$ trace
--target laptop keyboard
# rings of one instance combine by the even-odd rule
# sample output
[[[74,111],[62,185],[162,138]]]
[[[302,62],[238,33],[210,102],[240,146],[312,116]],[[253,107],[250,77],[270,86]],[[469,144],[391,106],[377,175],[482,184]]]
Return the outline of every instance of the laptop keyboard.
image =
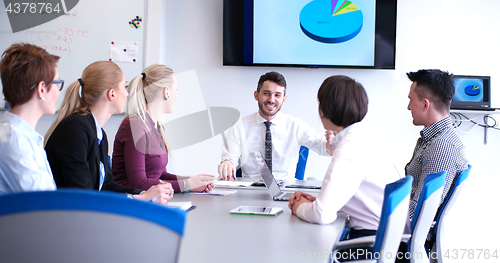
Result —
[[[283,192],[282,195],[281,194],[279,198],[284,199],[288,199],[295,193],[291,192]]]

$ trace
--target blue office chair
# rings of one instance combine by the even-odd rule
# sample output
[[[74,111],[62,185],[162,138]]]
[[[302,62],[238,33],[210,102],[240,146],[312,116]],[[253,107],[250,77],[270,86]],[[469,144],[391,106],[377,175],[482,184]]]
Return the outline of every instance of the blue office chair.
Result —
[[[299,180],[303,180],[308,157],[309,153],[309,149],[305,146],[301,146],[299,150],[299,157],[297,165],[296,170],[295,178]],[[236,172],[236,177],[242,177],[242,175],[241,168],[238,168]]]
[[[430,247],[432,255],[437,255],[437,258],[431,257],[431,262],[443,263],[442,246],[442,236],[444,232],[444,222],[447,215],[450,210],[456,201],[463,187],[463,183],[468,177],[471,169],[471,165],[468,165],[468,169],[461,172],[454,180],[454,182],[447,195],[436,216],[436,223],[430,233],[430,243],[428,242],[427,244],[431,244],[432,248]]]
[[[424,182],[414,213],[411,224],[411,236],[408,242],[408,251],[411,255],[410,260],[411,263],[428,263],[429,260],[425,246],[426,239],[441,201],[441,198],[444,188],[445,181],[447,173],[445,170],[427,175],[424,180]]]
[[[308,157],[309,153],[309,148],[305,147],[306,146],[301,146],[299,150],[299,159],[297,164],[295,178],[299,180],[303,180]]]
[[[57,190],[59,191],[29,192],[0,195],[0,262],[135,262],[177,262],[181,239],[183,235],[186,213],[179,209],[174,209],[151,203],[126,198],[125,195],[87,190]]]
[[[413,180],[413,176],[407,176],[395,182],[385,186],[384,197],[381,215],[378,229],[375,236],[362,237],[338,242],[332,251],[333,259],[338,263],[336,256],[338,250],[352,249],[364,247],[372,247],[372,259],[359,261],[362,262],[394,262],[394,257],[390,259],[387,255],[396,256],[407,219],[410,194]]]

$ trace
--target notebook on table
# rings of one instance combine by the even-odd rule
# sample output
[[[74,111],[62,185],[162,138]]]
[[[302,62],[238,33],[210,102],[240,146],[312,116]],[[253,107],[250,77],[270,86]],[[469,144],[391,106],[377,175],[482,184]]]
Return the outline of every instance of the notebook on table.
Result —
[[[256,159],[259,168],[259,172],[273,200],[278,201],[288,201],[291,196],[295,192],[291,192],[281,191],[281,190],[277,182],[267,164],[266,164],[261,152],[253,152],[249,154],[252,158]]]

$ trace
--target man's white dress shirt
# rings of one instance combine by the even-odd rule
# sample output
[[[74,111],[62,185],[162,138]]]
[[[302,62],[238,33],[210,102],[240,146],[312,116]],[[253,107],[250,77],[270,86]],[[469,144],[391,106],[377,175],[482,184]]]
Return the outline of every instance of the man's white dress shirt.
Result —
[[[285,113],[278,112],[272,120],[271,130],[272,136],[272,163],[273,173],[276,178],[288,178],[293,179],[295,176],[296,166],[299,159],[299,150],[302,145],[319,154],[325,156],[329,156],[326,150],[326,137],[317,135],[314,130],[299,118],[293,117]],[[266,121],[257,111],[256,113],[246,116],[237,121],[228,131],[226,135],[227,145],[222,145],[222,160],[231,160],[235,167],[241,162],[242,177],[259,177],[259,166],[256,160],[250,159],[249,153],[259,151],[264,155],[265,149]]]

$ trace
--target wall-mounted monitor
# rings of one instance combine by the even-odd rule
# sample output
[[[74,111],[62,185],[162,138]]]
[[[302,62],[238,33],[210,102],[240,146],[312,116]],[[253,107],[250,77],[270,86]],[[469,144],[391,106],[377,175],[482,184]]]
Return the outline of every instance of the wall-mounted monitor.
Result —
[[[262,66],[309,67],[314,68],[323,67],[382,69],[395,69],[397,0],[224,0],[223,37],[223,64],[235,66]]]
[[[451,105],[451,109],[481,110],[495,110],[490,108],[491,104],[490,99],[490,76],[474,76],[454,75],[455,94],[452,101]]]

